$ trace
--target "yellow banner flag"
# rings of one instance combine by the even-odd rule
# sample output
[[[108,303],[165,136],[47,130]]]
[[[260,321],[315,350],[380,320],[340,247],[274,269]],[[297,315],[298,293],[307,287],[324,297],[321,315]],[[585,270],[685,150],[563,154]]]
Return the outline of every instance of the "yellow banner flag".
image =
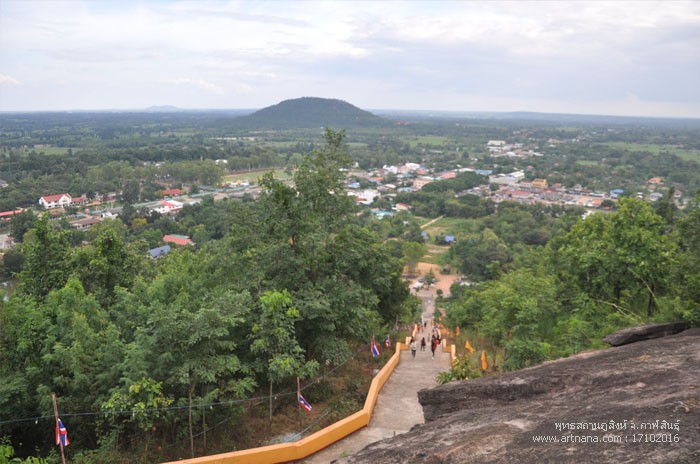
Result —
[[[482,370],[487,370],[488,368],[485,351],[482,351],[481,356],[481,366]]]
[[[460,329],[458,325],[456,328],[456,336],[459,336],[460,334]]]
[[[465,341],[465,345],[464,347],[471,353],[473,353],[475,351],[474,349],[468,340]]]

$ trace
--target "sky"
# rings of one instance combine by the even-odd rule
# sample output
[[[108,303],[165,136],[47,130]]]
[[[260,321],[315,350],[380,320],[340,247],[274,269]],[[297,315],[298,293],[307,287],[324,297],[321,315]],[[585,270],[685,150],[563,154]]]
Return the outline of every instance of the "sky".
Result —
[[[168,104],[183,109],[256,109],[304,96],[341,99],[366,110],[381,109],[493,112],[522,111],[587,114],[700,118],[700,1],[486,1],[262,1],[0,0],[0,111],[111,110],[143,109]]]

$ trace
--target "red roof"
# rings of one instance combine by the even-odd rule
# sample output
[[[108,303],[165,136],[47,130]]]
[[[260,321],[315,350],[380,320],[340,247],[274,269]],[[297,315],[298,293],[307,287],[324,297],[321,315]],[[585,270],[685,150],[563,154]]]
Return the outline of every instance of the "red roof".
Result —
[[[168,189],[162,191],[162,195],[167,196],[179,195],[182,194],[182,189]]]
[[[532,193],[526,191],[516,190],[511,190],[513,191],[509,191],[508,194],[518,197],[528,197],[532,196]]]
[[[13,210],[15,211],[10,211],[0,212],[0,218],[11,216],[24,212],[24,210],[20,208],[21,209]]]
[[[182,246],[189,245],[193,244],[192,240],[189,237],[181,235],[165,235],[162,240],[167,243],[171,243]]]
[[[61,193],[63,194],[41,196],[43,197],[40,197],[46,202],[55,202],[60,200],[63,196],[67,196],[70,200],[71,198],[70,194],[65,193]]]

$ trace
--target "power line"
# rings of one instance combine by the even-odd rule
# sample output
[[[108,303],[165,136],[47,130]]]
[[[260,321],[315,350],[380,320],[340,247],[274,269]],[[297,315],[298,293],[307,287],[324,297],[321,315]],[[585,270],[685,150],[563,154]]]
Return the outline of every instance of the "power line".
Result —
[[[167,411],[187,409],[191,408],[198,409],[209,407],[239,404],[254,401],[267,400],[271,397],[268,395],[236,400],[232,400],[193,405],[184,405],[164,407],[126,410],[117,410],[94,412],[62,413],[61,417],[65,418],[72,417],[98,416],[119,415],[130,415],[154,411]],[[355,352],[344,361],[323,375],[304,385],[300,390],[304,390],[317,383],[324,377],[329,375],[352,360],[362,351],[367,348],[363,347]],[[0,421],[0,426],[9,424],[34,421],[35,422],[46,419],[53,419],[53,414],[33,417]],[[274,398],[296,395],[296,391],[287,391],[272,395],[273,400]]]

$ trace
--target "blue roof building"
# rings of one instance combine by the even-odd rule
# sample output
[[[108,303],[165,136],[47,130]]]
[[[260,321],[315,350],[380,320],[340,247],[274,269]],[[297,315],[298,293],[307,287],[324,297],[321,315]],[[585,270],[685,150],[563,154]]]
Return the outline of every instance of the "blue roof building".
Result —
[[[156,258],[160,257],[165,256],[169,253],[171,249],[170,245],[166,245],[152,249],[151,248],[148,252],[149,254],[152,258]]]

